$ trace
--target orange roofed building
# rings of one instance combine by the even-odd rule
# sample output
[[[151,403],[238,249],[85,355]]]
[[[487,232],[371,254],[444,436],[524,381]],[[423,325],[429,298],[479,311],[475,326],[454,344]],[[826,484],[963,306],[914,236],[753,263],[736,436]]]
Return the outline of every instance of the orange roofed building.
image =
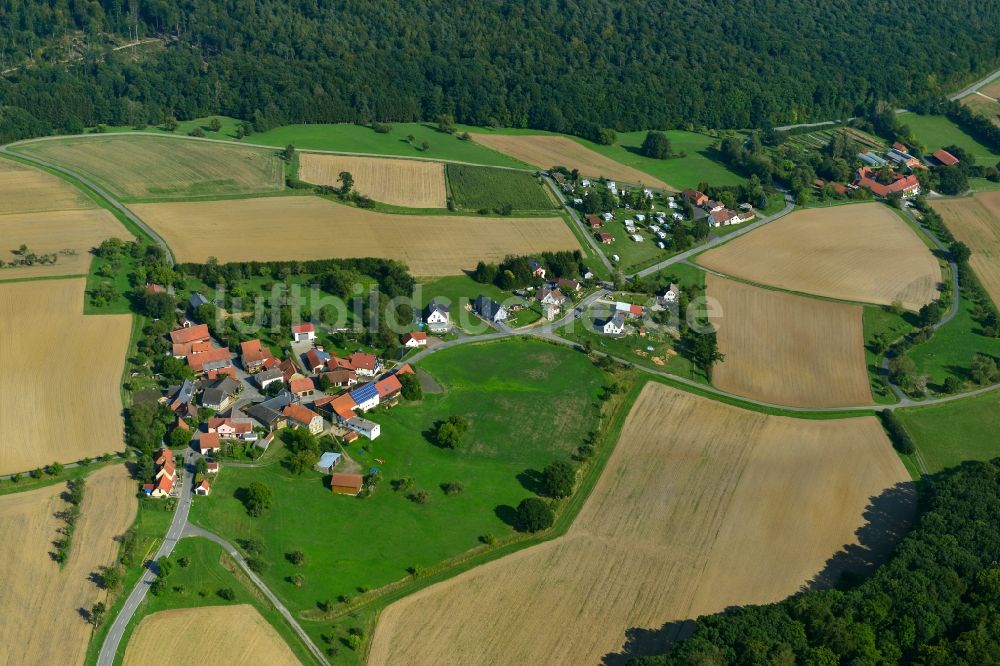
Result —
[[[207,324],[200,324],[194,326],[178,328],[170,332],[170,336],[172,344],[185,344],[197,342],[207,342],[211,339]]]
[[[915,174],[905,175],[893,172],[893,179],[891,183],[885,184],[879,182],[875,179],[876,171],[869,167],[863,167],[857,170],[857,178],[854,183],[855,186],[869,189],[876,197],[885,198],[897,192],[903,196],[913,196],[920,193],[920,182]]]

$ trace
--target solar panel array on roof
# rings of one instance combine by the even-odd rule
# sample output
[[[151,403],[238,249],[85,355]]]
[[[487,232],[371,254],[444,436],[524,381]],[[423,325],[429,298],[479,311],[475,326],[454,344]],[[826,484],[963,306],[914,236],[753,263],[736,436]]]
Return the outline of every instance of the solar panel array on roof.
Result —
[[[368,383],[359,387],[350,392],[351,397],[355,400],[356,403],[360,404],[377,397],[378,393],[376,386],[372,383]]]

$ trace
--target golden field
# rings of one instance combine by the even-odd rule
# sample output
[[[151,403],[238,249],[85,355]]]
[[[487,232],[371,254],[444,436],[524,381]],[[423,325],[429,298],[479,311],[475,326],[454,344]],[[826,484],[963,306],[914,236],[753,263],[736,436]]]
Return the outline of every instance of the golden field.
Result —
[[[475,133],[470,136],[476,142],[542,169],[548,169],[557,165],[579,170],[582,175],[593,177],[603,177],[613,180],[636,185],[641,184],[662,189],[676,189],[656,177],[616,161],[587,148],[581,144],[563,136],[545,135],[515,135]]]
[[[4,436],[0,444],[0,474],[23,472],[55,461],[68,462],[122,450],[124,446],[120,386],[131,329],[131,316],[125,315],[83,316],[84,280],[80,279],[35,281],[0,284],[0,390],[0,431]]]
[[[115,563],[118,549],[116,538],[126,531],[136,517],[136,483],[130,478],[124,465],[112,465],[89,474],[68,560],[63,570],[50,556],[54,541],[62,537],[57,531],[65,523],[53,515],[69,506],[60,496],[66,487],[60,484],[25,492],[0,496],[0,556],[4,564],[4,582],[0,590],[0,664],[83,664],[92,627],[77,611],[88,610],[97,602],[106,600],[106,593],[90,580],[91,574]]]
[[[395,602],[382,612],[373,639],[369,664],[596,664],[622,649],[629,629],[648,635],[643,645],[630,647],[644,653],[662,652],[681,622],[736,605],[774,602],[794,593],[825,570],[831,557],[856,541],[873,496],[896,497],[888,511],[902,522],[912,517],[912,490],[908,475],[876,419],[800,420],[751,412],[649,382],[632,409],[616,447],[590,497],[566,535],[483,565]]]
[[[727,392],[772,404],[796,407],[838,407],[873,403],[865,358],[861,306],[830,302],[756,287],[707,273],[706,278],[707,296],[718,301],[723,315],[713,321],[717,329],[719,350],[725,355],[725,360],[713,366],[712,383]]]
[[[281,666],[300,663],[274,628],[251,605],[234,605],[179,609],[157,612],[143,618],[128,643],[122,663],[126,666],[145,666],[152,664],[165,663],[165,646],[174,645],[177,640],[183,641],[183,651],[200,661],[219,666]]]
[[[937,297],[941,271],[936,258],[911,228],[886,206],[876,202],[797,211],[699,256],[696,263],[709,269],[753,282],[783,289],[845,300],[888,305],[898,300],[905,308],[915,311]]]
[[[1000,302],[1000,192],[982,192],[969,197],[935,200],[931,205],[942,217],[947,227],[957,239],[965,243],[971,251],[970,264],[995,304]]]
[[[203,262],[213,255],[221,262],[257,260],[298,260],[361,257],[382,257],[404,261],[415,275],[444,276],[474,269],[479,260],[498,261],[510,254],[533,254],[548,251],[580,249],[576,238],[561,218],[478,217],[388,214],[346,206],[313,196],[293,196],[226,201],[137,204],[130,207],[167,242],[179,261]]]
[[[314,184],[340,187],[339,174],[344,171],[350,172],[354,180],[354,190],[376,201],[399,206],[421,208],[445,208],[447,204],[444,163],[414,160],[349,156],[300,152],[299,157],[299,179]]]

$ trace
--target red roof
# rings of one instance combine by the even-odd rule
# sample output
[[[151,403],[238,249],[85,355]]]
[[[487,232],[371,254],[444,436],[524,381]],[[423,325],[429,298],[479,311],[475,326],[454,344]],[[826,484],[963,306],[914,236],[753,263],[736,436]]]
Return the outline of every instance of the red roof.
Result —
[[[603,220],[595,215],[591,215],[587,217],[587,221],[591,229],[597,229],[603,226],[604,224]]]
[[[344,393],[335,397],[330,403],[332,409],[335,414],[342,419],[347,420],[355,415],[353,410],[356,408],[357,404],[349,393]]]
[[[210,490],[210,485],[208,481],[204,480],[197,486],[201,489],[206,490]]]
[[[270,350],[264,347],[259,339],[247,341],[241,343],[241,357],[244,363],[252,363],[266,360],[272,356]]]
[[[361,352],[355,352],[347,357],[347,360],[353,369],[359,369],[374,370],[376,366],[377,360],[374,355]]]
[[[297,324],[292,326],[292,330],[293,334],[315,332],[314,324],[306,322],[308,323]]]
[[[220,463],[216,462],[210,462],[208,463],[207,464],[207,469],[211,471],[213,470],[218,471],[220,468]]]
[[[289,404],[283,410],[283,415],[303,425],[307,426],[311,423],[313,419],[319,416],[311,410],[299,404]]]
[[[210,433],[217,431],[220,427],[225,426],[233,428],[237,434],[252,432],[252,424],[248,421],[236,421],[231,418],[217,417],[212,417],[207,423]]]
[[[168,461],[173,460],[174,456],[172,450],[165,448],[160,451],[157,459],[157,463],[160,464],[160,460]]]
[[[394,374],[399,375],[403,374],[414,373],[412,366],[408,363],[401,366],[394,371]]]
[[[306,358],[308,362],[310,370],[314,370],[323,366],[325,362],[320,358],[318,351],[314,348],[309,350],[306,354]]]
[[[174,479],[164,473],[155,483],[156,488],[164,492],[168,493],[172,490],[174,483]]]
[[[198,441],[199,449],[203,451],[212,448],[219,448],[220,435],[215,432],[210,433],[201,433]]]
[[[185,328],[184,327],[176,329],[170,332],[170,337],[173,344],[180,344],[201,341],[206,341],[210,339],[210,335],[208,327],[205,323]]]
[[[363,485],[363,478],[360,474],[344,473],[333,473],[331,477],[331,487],[335,489],[338,487],[345,488],[343,487],[350,488],[360,491]]]
[[[390,375],[375,384],[377,390],[380,398],[388,396],[399,392],[402,388],[401,383],[395,375]]]
[[[295,379],[290,382],[290,389],[292,393],[297,393],[315,390],[315,386],[311,378],[302,378],[300,379]]]
[[[874,171],[868,167],[864,167],[858,170],[858,174],[859,178],[855,181],[855,185],[869,189],[875,195],[883,198],[895,192],[905,193],[919,187],[919,180],[916,175],[911,174],[906,176],[896,174],[895,180],[891,184],[887,185],[880,183],[872,177]]]
[[[187,359],[190,367],[197,372],[201,372],[206,364],[230,359],[230,351],[226,348],[215,348],[205,352],[189,356]]]
[[[405,344],[412,340],[421,341],[425,341],[428,337],[426,333],[422,332],[412,332],[405,334],[402,338],[402,342],[405,346]]]
[[[217,379],[222,376],[228,376],[234,379],[239,380],[238,374],[235,368],[231,365],[222,368],[208,371],[206,374],[206,378],[210,380]]]
[[[610,233],[604,232],[600,232],[602,233],[596,234],[601,242],[609,242],[613,241],[613,237]]]
[[[942,164],[946,166],[950,166],[958,164],[960,160],[949,152],[943,149],[937,150],[931,155]]]
[[[146,292],[154,294],[166,293],[166,289],[161,285],[154,283],[148,283],[146,287]]]

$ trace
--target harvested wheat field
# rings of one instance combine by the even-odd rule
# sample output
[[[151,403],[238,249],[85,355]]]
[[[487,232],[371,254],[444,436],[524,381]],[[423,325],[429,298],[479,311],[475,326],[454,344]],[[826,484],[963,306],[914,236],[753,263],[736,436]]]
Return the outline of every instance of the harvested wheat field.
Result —
[[[68,279],[0,284],[0,394],[0,434],[0,474],[23,472],[54,461],[67,462],[120,450],[124,447],[120,385],[131,329],[131,317],[127,315],[83,316],[84,279]]]
[[[248,665],[273,666],[299,663],[297,658],[270,624],[251,605],[234,605],[170,610],[158,612],[143,618],[128,643],[123,660],[124,666],[142,666],[164,662],[164,637],[183,637],[185,653],[198,656],[199,661],[211,664],[241,666]]]
[[[581,174],[592,177],[601,177],[632,184],[640,184],[663,189],[677,189],[653,176],[604,156],[566,137],[550,135],[515,135],[476,133],[471,135],[474,141],[527,163],[546,169],[559,165],[572,169],[578,169]]]
[[[707,295],[721,305],[721,316],[712,320],[718,331],[718,345],[726,360],[713,367],[712,382],[718,388],[745,397],[773,404],[797,407],[837,407],[872,403],[863,343],[862,307],[809,298],[757,287],[713,275],[706,274]]]
[[[0,261],[12,262],[20,258],[13,253],[23,244],[27,245],[30,252],[37,254],[56,254],[55,263],[38,263],[28,266],[7,266],[0,269],[0,280],[61,275],[82,275],[87,273],[92,259],[91,249],[110,237],[129,239],[133,238],[110,212],[99,208],[78,210],[67,210],[18,214],[0,214],[0,236],[4,241],[4,246],[0,247]]]
[[[344,171],[350,172],[354,179],[354,190],[374,200],[394,205],[421,208],[445,208],[447,204],[444,164],[430,161],[362,157],[309,153],[301,152],[299,156],[299,178],[309,183],[340,187],[339,174]]]
[[[942,217],[947,227],[957,239],[965,243],[971,251],[970,264],[995,304],[1000,302],[1000,192],[982,192],[969,197],[933,201],[933,207]]]
[[[909,310],[916,310],[936,297],[942,271],[931,251],[903,221],[884,205],[871,203],[798,211],[697,257],[697,263],[709,269],[765,285],[839,299],[888,305],[898,300]]]
[[[734,605],[774,602],[791,594],[823,572],[822,582],[842,568],[827,561],[848,544],[857,544],[856,530],[864,524],[872,497],[892,528],[902,528],[913,515],[913,494],[908,475],[874,417],[826,421],[790,419],[751,412],[649,382],[634,405],[602,476],[566,535],[465,572],[394,603],[382,613],[373,638],[369,664],[596,664],[622,649],[628,629],[637,629],[645,639],[630,646],[632,654],[662,652],[676,628],[670,625]],[[880,552],[892,543],[890,539],[875,546]]]
[[[59,178],[46,172],[6,159],[0,159],[0,214],[72,210],[96,208],[96,204],[76,188]]]
[[[274,150],[248,147],[225,143],[140,135],[89,135],[84,137],[53,140],[39,140],[17,145],[16,151],[67,167],[89,178],[122,199],[146,199],[245,194],[270,192],[284,189],[283,163]]]
[[[106,599],[106,594],[90,579],[90,575],[114,563],[118,550],[116,538],[127,530],[136,516],[136,487],[123,465],[112,465],[89,474],[68,560],[62,571],[50,555],[54,550],[53,542],[62,536],[57,530],[65,523],[53,515],[69,506],[60,496],[66,487],[62,484],[0,497],[0,561],[4,562],[5,580],[0,592],[0,664],[83,664],[92,628],[79,611]]]
[[[579,249],[579,243],[561,218],[497,218],[421,215],[387,214],[345,206],[314,196],[293,196],[228,201],[139,204],[130,207],[169,244],[179,261],[203,262],[213,255],[221,262],[364,257],[381,257],[404,261],[415,275],[443,276],[473,269],[479,260],[498,261],[511,254],[522,255],[550,251]],[[225,239],[220,242],[206,242],[206,239]]]

